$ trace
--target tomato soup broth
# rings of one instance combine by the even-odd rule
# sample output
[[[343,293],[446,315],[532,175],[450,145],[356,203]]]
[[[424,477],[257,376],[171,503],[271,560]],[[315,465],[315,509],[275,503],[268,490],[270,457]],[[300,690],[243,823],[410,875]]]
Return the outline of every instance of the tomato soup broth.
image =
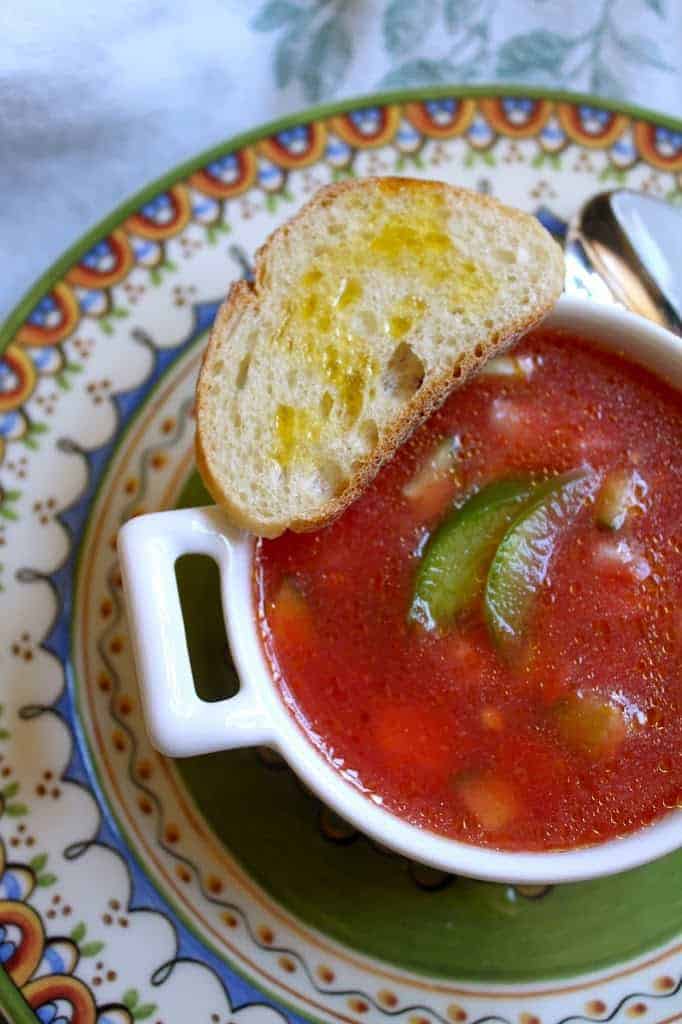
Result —
[[[313,744],[345,777],[374,801],[412,823],[460,840],[510,850],[555,850],[599,842],[637,829],[682,802],[682,471],[678,452],[682,434],[682,402],[678,394],[640,368],[562,332],[539,330],[457,392],[403,446],[366,492],[332,526],[308,535],[289,534],[258,544],[255,581],[264,646],[284,699]]]

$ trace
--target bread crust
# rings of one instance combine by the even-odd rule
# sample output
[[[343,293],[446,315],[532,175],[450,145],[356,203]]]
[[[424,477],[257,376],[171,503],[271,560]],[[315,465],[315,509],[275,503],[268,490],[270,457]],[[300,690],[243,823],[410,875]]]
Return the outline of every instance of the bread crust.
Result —
[[[447,200],[461,198],[472,201],[525,223],[528,216],[487,196],[441,182],[397,177],[380,178],[376,177],[340,182],[323,188],[287,222],[276,229],[256,253],[253,283],[242,280],[233,283],[211,329],[198,380],[196,396],[196,456],[197,468],[208,491],[235,525],[263,537],[274,538],[289,529],[295,532],[310,532],[330,524],[361,494],[399,447],[420,424],[445,401],[454,390],[467,382],[481,365],[510,346],[551,311],[563,288],[563,254],[555,244],[556,265],[547,269],[548,277],[555,278],[546,303],[535,308],[532,313],[509,324],[502,336],[493,333],[482,346],[481,355],[469,352],[460,357],[458,363],[423,386],[406,404],[374,450],[362,459],[358,467],[341,492],[320,506],[316,514],[288,520],[263,519],[238,502],[225,490],[211,468],[209,455],[202,438],[202,418],[208,402],[208,382],[211,362],[219,344],[230,338],[234,327],[251,305],[257,312],[266,288],[265,275],[270,249],[283,237],[295,230],[298,222],[333,202],[341,193],[373,187],[404,189],[408,187],[431,188],[442,193]]]

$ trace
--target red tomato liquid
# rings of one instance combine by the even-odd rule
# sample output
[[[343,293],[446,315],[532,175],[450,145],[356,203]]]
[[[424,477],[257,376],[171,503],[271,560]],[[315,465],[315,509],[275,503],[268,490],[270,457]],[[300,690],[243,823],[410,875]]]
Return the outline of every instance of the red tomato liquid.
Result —
[[[590,844],[635,830],[682,802],[682,492],[682,403],[677,393],[636,366],[567,335],[544,330],[525,338],[515,354],[534,358],[532,379],[478,377],[453,395],[401,449],[365,493],[336,523],[311,535],[290,534],[259,544],[255,577],[264,644],[284,698],[308,738],[345,777],[399,817],[447,836],[502,849],[551,850]],[[495,479],[531,474],[554,475],[588,463],[601,476],[622,466],[634,467],[648,488],[643,504],[616,534],[597,527],[591,503],[563,530],[533,610],[527,663],[511,669],[493,647],[480,603],[440,635],[407,622],[415,575],[425,540],[454,504]],[[555,710],[577,694],[622,710],[624,726],[616,745],[586,751],[561,732]],[[409,500],[402,491],[427,462],[437,440],[455,435],[462,441],[454,473],[418,500]],[[620,542],[626,543],[628,559],[617,558]]]

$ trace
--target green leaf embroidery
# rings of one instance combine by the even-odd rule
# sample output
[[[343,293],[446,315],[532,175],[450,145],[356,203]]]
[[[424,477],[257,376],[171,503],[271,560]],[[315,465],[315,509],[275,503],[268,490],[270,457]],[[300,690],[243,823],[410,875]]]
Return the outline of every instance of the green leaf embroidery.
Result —
[[[15,521],[19,518],[16,512],[4,506],[0,506],[0,517],[1,517],[7,520]],[[28,443],[27,439],[24,438],[25,443]]]
[[[510,78],[527,75],[531,72],[544,71],[557,73],[567,55],[574,45],[574,41],[559,34],[541,28],[530,32],[514,36],[505,42],[499,51],[497,59],[497,72],[501,77]]]
[[[336,91],[344,77],[352,55],[352,42],[341,16],[334,16],[325,21],[315,33],[306,52],[301,74],[301,78],[306,98],[314,102]]]
[[[255,31],[265,32],[277,29],[299,18],[302,12],[298,6],[288,0],[269,0],[259,12],[250,24]]]
[[[430,0],[390,0],[384,12],[383,19],[383,36],[386,49],[393,57],[410,53],[419,45],[429,26]]]
[[[30,424],[29,429],[29,433],[35,433],[40,434],[48,432],[49,428],[47,424],[39,421],[35,421]]]
[[[20,786],[19,782],[15,781],[8,784],[0,790],[0,794],[6,799],[8,800],[15,796],[19,790]]]
[[[662,18],[665,18],[664,0],[645,0],[646,5],[656,13]]]
[[[285,88],[299,74],[305,40],[305,35],[296,27],[280,39],[275,50],[274,63],[274,71],[276,84],[280,88]]]
[[[156,1009],[156,1004],[150,1003],[148,1004],[143,1004],[132,1011],[133,1019],[136,1020],[142,1020],[150,1017]]]
[[[664,60],[659,44],[654,40],[638,33],[622,36],[613,32],[613,39],[623,53],[633,60],[666,71],[674,71],[673,67]]]
[[[445,0],[445,4],[444,11],[446,26],[451,33],[459,31],[468,26],[479,11],[481,4],[481,0]]]
[[[6,806],[5,811],[9,817],[20,817],[26,815],[28,812],[28,808],[26,804],[20,803],[13,803]]]
[[[100,325],[105,334],[111,335],[113,332],[113,328],[111,324],[108,320],[102,318],[100,321]]]
[[[136,989],[130,988],[122,995],[122,1002],[128,1009],[132,1011],[139,1001],[139,995]]]
[[[622,82],[605,65],[599,64],[593,70],[591,77],[591,89],[596,92],[604,94],[612,97],[619,98],[624,95],[624,87]]]
[[[159,268],[155,267],[150,270],[150,279],[152,284],[156,287],[160,285],[162,280],[162,276]],[[110,330],[111,333],[111,327]]]
[[[29,862],[29,867],[36,872],[40,872],[45,866],[49,856],[45,853],[34,856]]]
[[[81,956],[85,958],[97,955],[103,948],[104,950],[105,943],[101,941],[93,941],[84,944],[80,948]]]
[[[70,934],[70,938],[77,944],[81,942],[85,935],[87,930],[87,927],[84,922],[79,922],[72,930]]]
[[[453,80],[455,69],[451,62],[447,60],[416,59],[404,63],[387,74],[382,80],[381,85],[387,89],[447,82]]]
[[[50,873],[38,875],[37,881],[37,885],[42,888],[48,887],[54,884],[57,880],[57,875]]]
[[[606,181],[613,180],[620,184],[626,183],[627,173],[624,169],[617,168],[610,165],[606,165],[599,174],[599,181]]]
[[[22,491],[14,490],[9,490],[4,492],[4,501],[17,501],[21,496]]]
[[[350,166],[341,168],[336,167],[332,169],[332,180],[334,182],[345,179],[355,177],[356,173],[351,164]]]
[[[116,318],[125,318],[129,316],[129,310],[125,307],[114,306],[111,311],[112,315]],[[172,261],[166,261],[165,266],[171,269],[176,269],[175,265],[170,262]]]

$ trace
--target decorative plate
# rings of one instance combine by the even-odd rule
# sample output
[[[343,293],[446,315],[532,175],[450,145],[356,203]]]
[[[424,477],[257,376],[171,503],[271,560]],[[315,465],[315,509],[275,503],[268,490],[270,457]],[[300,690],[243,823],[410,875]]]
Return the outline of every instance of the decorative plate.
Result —
[[[23,300],[0,334],[0,1002],[9,1021],[181,1024],[276,1024],[282,1021],[543,1024],[574,1021],[669,1021],[682,1017],[682,853],[607,881],[553,888],[514,888],[449,877],[407,862],[364,839],[317,802],[272,753],[250,749],[173,763],[151,749],[142,726],[117,568],[115,537],[121,522],[143,511],[206,500],[192,466],[193,386],[207,330],[231,279],[248,274],[254,249],[321,184],[347,176],[388,173],[440,178],[490,192],[535,214],[561,239],[571,212],[591,193],[619,184],[682,202],[682,124],[582,97],[526,91],[452,88],[358,100],[267,126],[199,156],[128,202],[66,254]],[[218,611],[215,569],[201,559],[187,559],[177,567],[198,687],[208,700],[235,686]]]

